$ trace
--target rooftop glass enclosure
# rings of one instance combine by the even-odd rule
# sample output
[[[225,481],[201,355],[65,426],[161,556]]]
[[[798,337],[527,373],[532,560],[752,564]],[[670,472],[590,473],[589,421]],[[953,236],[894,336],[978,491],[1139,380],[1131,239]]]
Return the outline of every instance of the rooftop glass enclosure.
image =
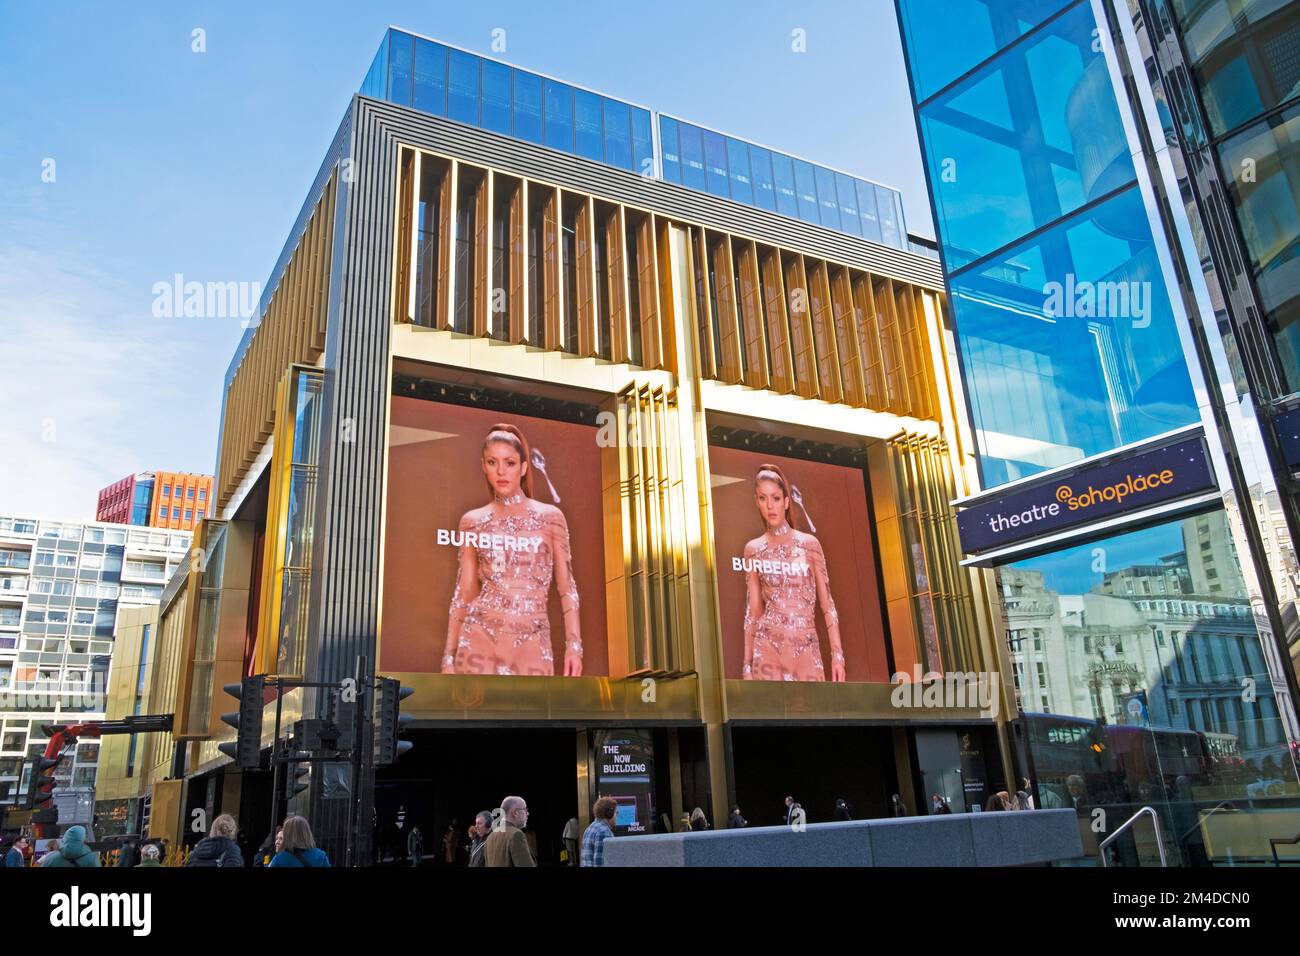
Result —
[[[545,76],[394,29],[388,30],[359,92],[364,94],[658,179],[902,249],[910,249],[900,194],[896,190]]]

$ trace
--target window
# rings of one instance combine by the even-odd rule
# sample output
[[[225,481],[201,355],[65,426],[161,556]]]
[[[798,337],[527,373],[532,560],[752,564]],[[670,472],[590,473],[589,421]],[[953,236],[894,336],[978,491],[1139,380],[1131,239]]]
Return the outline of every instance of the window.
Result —
[[[481,64],[483,93],[482,98],[482,124],[483,128],[509,135],[512,131],[511,116],[511,69],[507,65],[484,59]]]
[[[679,130],[682,184],[691,188],[704,191],[707,183],[701,130],[689,124],[679,123]]]
[[[574,90],[574,106],[576,145],[577,154],[586,158],[598,161],[603,160],[603,139],[602,98],[597,94],[582,90]],[[676,172],[678,177],[675,181],[680,182],[680,172]],[[673,166],[676,168],[676,158]]]
[[[471,54],[456,50],[449,50],[448,115],[451,119],[474,125],[479,125],[479,83],[480,79],[479,58]]]
[[[1044,0],[1036,4],[1008,3],[1003,0],[945,0],[942,17],[935,17],[935,6],[928,0],[902,0],[899,5],[902,32],[909,56],[910,70],[918,101],[924,100],[1066,6],[1071,0]]]
[[[1143,325],[1120,317],[1075,316],[1073,306],[1056,309],[1042,292],[1069,281],[1095,281],[1154,268],[1155,251],[1138,188],[1132,187],[1094,208],[1056,225],[976,268],[951,274],[952,303],[986,487],[996,486],[1185,425],[1199,419],[1164,282],[1144,284]],[[1022,301],[1026,290],[1037,290],[1037,309],[1006,305]],[[1113,234],[1113,222],[1125,222],[1131,227],[1122,239]],[[1124,303],[1116,302],[1115,312],[1124,312]]]
[[[184,521],[188,522],[192,521],[193,517],[193,513],[192,509],[187,508],[184,512]]]
[[[414,57],[414,97],[412,105],[416,108],[440,116],[446,114],[446,85],[447,53],[446,48],[421,38],[417,38]]]
[[[794,160],[795,184],[798,203],[798,217],[812,223],[820,223],[821,219],[818,204],[815,170],[811,163],[801,160]]]
[[[1291,390],[1300,390],[1300,285],[1295,274],[1300,265],[1300,151],[1300,105],[1252,126],[1228,140],[1219,148],[1220,160],[1234,205],[1258,291]],[[1256,176],[1244,177],[1238,174],[1246,168],[1259,170]]]
[[[166,520],[168,511],[167,507],[160,507],[158,514],[159,519]]]
[[[754,191],[754,200],[756,205],[770,211],[775,211],[777,207],[775,185],[773,176],[772,155],[768,150],[753,145],[749,146],[749,158]]]
[[[950,271],[1004,246],[1135,179],[1119,115],[1109,84],[1096,83],[1106,77],[1101,46],[1094,47],[1095,20],[1088,4],[1079,5],[919,109],[919,123],[928,158],[940,237]],[[879,210],[882,226],[894,217],[892,202]],[[961,188],[969,174],[983,185],[979,191]],[[960,182],[954,182],[944,161],[955,162]]]
[[[170,496],[171,491],[171,487],[169,483],[165,483],[162,487],[161,495],[164,497]]]
[[[604,149],[606,163],[626,169],[632,169],[632,157],[630,137],[630,110],[629,105],[604,97],[603,104]]]
[[[202,502],[206,501],[207,492],[205,487],[198,490],[198,500]]]
[[[180,516],[180,507],[173,507],[171,511],[171,516],[172,520],[179,520]]]
[[[719,134],[703,129],[702,134],[706,175],[707,191],[721,197],[730,197],[730,192],[725,139]]]
[[[750,205],[754,204],[753,184],[751,178],[748,146],[744,142],[728,138],[727,143],[727,157],[731,189],[731,199]]]
[[[188,486],[186,489],[186,497],[191,500],[194,499],[196,489],[192,486]]]
[[[630,110],[632,125],[632,169],[640,174],[645,175],[653,172],[654,161],[653,138],[650,112],[633,106]]]
[[[389,57],[390,64],[388,97],[392,102],[402,105],[411,105],[412,63],[414,38],[408,35],[391,32],[390,36]]]
[[[541,77],[523,71],[513,70],[513,102],[512,106],[514,135],[523,140],[540,144],[542,140],[542,110]]]
[[[568,152],[574,152],[573,89],[567,85],[550,80],[543,80],[543,91],[545,131],[545,145]]]

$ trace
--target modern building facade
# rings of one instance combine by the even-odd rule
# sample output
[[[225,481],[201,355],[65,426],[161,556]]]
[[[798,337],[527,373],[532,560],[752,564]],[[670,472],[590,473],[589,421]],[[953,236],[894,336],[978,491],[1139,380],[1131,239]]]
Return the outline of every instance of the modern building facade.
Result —
[[[96,521],[147,526],[150,522],[150,509],[153,499],[155,475],[149,471],[130,475],[100,490],[97,503]]]
[[[1298,292],[1283,238],[1295,198],[1261,201],[1267,191],[1286,193],[1285,114],[1297,91],[1289,73],[1300,11],[1295,4],[1081,0],[979,0],[944,5],[898,0],[897,7],[949,294],[967,418],[977,451],[977,492],[956,502],[966,565],[997,568],[1018,701],[1021,772],[1035,777],[1043,806],[1087,790],[1086,805],[1110,806],[1115,827],[1145,802],[1154,805],[1181,863],[1268,858],[1267,837],[1293,835],[1296,783],[1296,521],[1285,424],[1295,375],[1286,307]],[[1164,769],[1134,785],[1138,754],[1164,758]],[[1247,811],[1225,819],[1212,808],[1226,800]]]
[[[191,535],[101,523],[73,523],[0,516],[0,786],[3,804],[14,806],[26,792],[29,771],[24,761],[43,753],[46,741],[42,725],[91,721],[106,717],[106,689],[121,661],[115,650],[115,637],[120,621],[135,608],[155,615],[165,582],[188,556]],[[87,739],[78,744],[75,755],[57,768],[56,802],[60,811],[60,826],[91,822],[100,742]]]
[[[992,573],[960,567],[950,500],[970,493],[975,449],[957,414],[960,387],[948,350],[942,275],[930,249],[908,238],[894,190],[393,28],[343,121],[228,372],[212,516],[196,534],[207,566],[184,568],[167,586],[155,648],[153,709],[176,709],[175,746],[154,734],[147,757],[153,831],[180,834],[177,822],[192,808],[237,812],[246,829],[272,823],[270,773],[235,770],[216,747],[232,735],[217,714],[231,705],[218,689],[243,675],[274,674],[335,683],[356,675],[359,662],[412,688],[413,751],[362,782],[358,862],[384,854],[398,819],[436,833],[517,791],[528,798],[543,863],[557,861],[565,821],[586,821],[596,794],[616,795],[625,833],[670,829],[695,806],[719,822],[738,801],[752,822],[782,822],[785,794],[796,793],[812,820],[829,820],[840,797],[860,816],[891,814],[893,794],[914,807],[941,791],[961,810],[1009,784],[1004,715],[1013,695],[994,638]],[[337,767],[315,765],[298,807],[336,860],[348,836],[349,800]],[[895,695],[892,677],[968,673],[970,694]],[[293,690],[278,701],[283,723],[328,712],[333,694]],[[532,487],[482,482],[498,466]],[[267,700],[262,742],[271,744],[277,704]],[[759,493],[792,505],[759,514]],[[524,436],[501,445],[501,424]]]
[[[197,523],[212,514],[212,476],[187,473],[163,472],[145,472],[129,476],[99,491],[96,520],[177,530],[192,531]]]

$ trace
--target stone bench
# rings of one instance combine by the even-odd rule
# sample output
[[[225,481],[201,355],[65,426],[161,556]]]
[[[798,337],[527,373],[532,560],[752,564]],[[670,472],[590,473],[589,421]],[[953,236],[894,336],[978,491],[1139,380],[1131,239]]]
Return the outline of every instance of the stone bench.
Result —
[[[894,866],[961,867],[1030,865],[1083,857],[1083,851],[1074,810],[1068,809],[956,814],[809,824],[800,831],[786,826],[753,827],[700,832],[618,837],[604,843],[604,859],[607,866],[681,867],[686,866],[748,867],[760,866]]]

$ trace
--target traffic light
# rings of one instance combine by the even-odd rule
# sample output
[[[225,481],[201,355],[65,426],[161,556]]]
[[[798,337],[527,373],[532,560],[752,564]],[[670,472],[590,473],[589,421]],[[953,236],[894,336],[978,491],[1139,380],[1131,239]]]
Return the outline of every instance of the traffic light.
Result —
[[[288,764],[288,780],[286,798],[291,799],[308,789],[308,783],[311,767],[310,762],[292,762]]]
[[[1089,749],[1098,754],[1104,754],[1107,748],[1104,728],[1089,728],[1087,733]]]
[[[414,747],[410,741],[398,740],[405,726],[411,722],[411,716],[400,714],[400,701],[413,694],[413,689],[401,686],[396,678],[380,678],[378,692],[376,696],[375,766],[386,766],[395,763],[400,756]]]
[[[221,721],[237,729],[237,740],[218,745],[218,750],[233,759],[236,767],[243,769],[258,768],[261,764],[261,740],[265,682],[265,675],[242,678],[241,683],[225,685],[222,690],[239,701],[239,711],[221,715]]]
[[[47,756],[33,757],[31,763],[31,782],[27,792],[27,806],[31,811],[31,823],[59,823],[59,810],[55,805],[55,767],[59,766],[59,752],[52,757]]]

